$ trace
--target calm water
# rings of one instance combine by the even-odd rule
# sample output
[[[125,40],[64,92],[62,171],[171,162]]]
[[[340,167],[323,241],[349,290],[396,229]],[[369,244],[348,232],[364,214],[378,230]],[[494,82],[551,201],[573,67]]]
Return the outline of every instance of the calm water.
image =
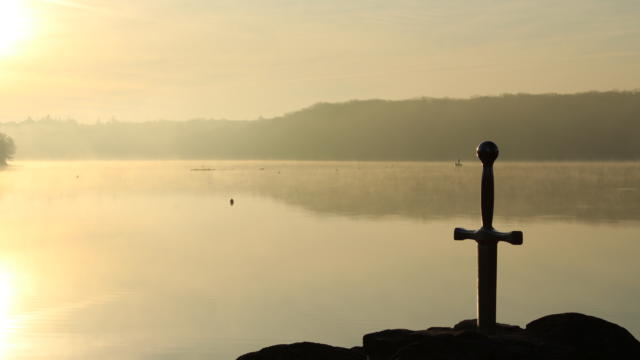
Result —
[[[0,174],[0,359],[230,359],[271,344],[308,340],[347,346],[359,345],[363,334],[386,328],[421,328],[450,325],[475,315],[476,244],[452,241],[452,229],[457,226],[472,228],[479,226],[480,163],[454,168],[451,163],[199,162],[18,162]],[[632,163],[496,163],[496,216],[493,224],[500,230],[524,230],[524,246],[500,245],[499,258],[498,321],[522,325],[544,314],[571,311],[589,313],[623,325],[638,338],[640,325],[640,164]]]

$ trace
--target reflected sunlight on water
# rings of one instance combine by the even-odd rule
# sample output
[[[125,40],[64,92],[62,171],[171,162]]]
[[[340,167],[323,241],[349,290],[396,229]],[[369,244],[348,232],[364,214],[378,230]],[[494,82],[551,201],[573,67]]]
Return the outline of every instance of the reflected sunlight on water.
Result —
[[[10,349],[12,345],[12,335],[19,325],[16,314],[14,312],[14,305],[16,301],[17,289],[14,274],[9,271],[3,266],[0,263],[0,358],[4,359],[8,357]]]

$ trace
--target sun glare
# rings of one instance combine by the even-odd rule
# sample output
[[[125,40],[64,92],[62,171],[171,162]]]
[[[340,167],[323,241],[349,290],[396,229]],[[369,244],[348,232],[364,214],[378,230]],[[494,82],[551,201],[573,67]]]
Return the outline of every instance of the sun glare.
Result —
[[[27,10],[24,0],[0,0],[0,55],[6,55],[15,51],[16,45],[27,36],[29,28],[29,18]]]

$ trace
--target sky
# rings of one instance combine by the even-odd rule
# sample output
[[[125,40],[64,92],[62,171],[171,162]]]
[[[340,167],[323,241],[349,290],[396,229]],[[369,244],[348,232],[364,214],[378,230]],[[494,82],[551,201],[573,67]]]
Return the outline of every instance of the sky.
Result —
[[[631,90],[640,88],[640,0],[473,1],[441,0],[126,0],[0,0],[0,121],[20,121],[28,117],[70,118],[87,123],[112,119],[123,121],[181,120],[207,118],[243,120],[278,116],[320,102],[339,102],[357,99],[402,99],[422,97],[465,97],[511,93],[565,93],[586,91]]]

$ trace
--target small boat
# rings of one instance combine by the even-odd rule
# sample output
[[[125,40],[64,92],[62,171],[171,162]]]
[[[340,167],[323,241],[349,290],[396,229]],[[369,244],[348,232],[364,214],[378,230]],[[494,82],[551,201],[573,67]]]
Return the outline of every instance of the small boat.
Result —
[[[460,160],[459,158],[454,164],[456,167],[461,167],[463,165]]]

